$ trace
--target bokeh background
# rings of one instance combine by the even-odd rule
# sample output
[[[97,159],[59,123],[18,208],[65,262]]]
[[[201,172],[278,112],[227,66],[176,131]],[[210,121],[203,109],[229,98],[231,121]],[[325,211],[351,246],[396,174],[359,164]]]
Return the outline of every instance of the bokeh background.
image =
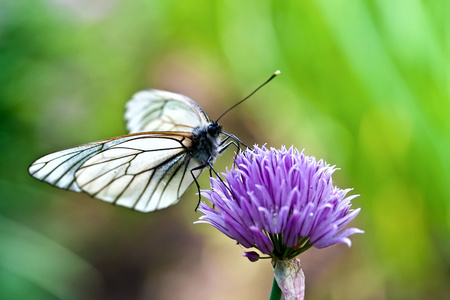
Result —
[[[273,277],[269,261],[252,263],[242,257],[243,249],[211,227],[191,224],[201,215],[194,212],[197,199],[195,187],[190,188],[178,205],[156,213],[144,214],[109,205],[85,195],[59,190],[29,177],[27,166],[41,155],[61,149],[126,133],[123,120],[124,104],[135,91],[151,87],[182,93],[196,100],[212,119],[249,93],[279,68],[281,75],[221,120],[225,130],[238,136],[248,144],[292,145],[341,168],[333,178],[341,188],[354,187],[354,193],[362,195],[352,203],[363,210],[351,225],[365,230],[365,234],[352,236],[353,246],[338,245],[322,250],[312,249],[302,255],[306,281],[306,299],[446,299],[450,293],[450,84],[449,68],[450,24],[448,1],[390,0],[357,1],[335,0],[302,1],[236,0],[219,1],[197,0],[186,1],[52,0],[1,0],[0,8],[0,299],[268,299]],[[233,154],[230,150],[217,161],[216,170],[222,171],[231,166]],[[209,187],[206,171],[200,182],[204,188]]]

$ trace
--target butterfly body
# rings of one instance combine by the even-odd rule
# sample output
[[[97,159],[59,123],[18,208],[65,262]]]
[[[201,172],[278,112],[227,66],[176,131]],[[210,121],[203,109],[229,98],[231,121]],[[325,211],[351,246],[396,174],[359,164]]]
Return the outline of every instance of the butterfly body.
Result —
[[[192,132],[192,145],[189,151],[193,158],[203,165],[208,163],[212,163],[219,154],[220,138],[221,130],[222,128],[220,124],[216,122],[212,122],[206,126],[199,126],[195,128]]]

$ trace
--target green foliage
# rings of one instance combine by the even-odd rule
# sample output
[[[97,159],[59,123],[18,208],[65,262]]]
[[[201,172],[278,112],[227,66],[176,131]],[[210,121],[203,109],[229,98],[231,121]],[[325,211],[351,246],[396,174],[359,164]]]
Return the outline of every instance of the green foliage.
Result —
[[[143,253],[121,254],[102,260],[97,257],[99,249],[117,246],[114,235],[122,234],[134,242],[130,232],[139,232],[153,215],[142,216],[104,205],[75,194],[58,191],[27,177],[26,168],[34,159],[48,152],[125,133],[123,122],[123,105],[133,92],[143,88],[155,87],[185,94],[197,100],[213,119],[278,69],[283,73],[256,95],[223,119],[224,128],[246,141],[277,147],[291,144],[342,169],[336,173],[339,186],[355,187],[355,192],[362,195],[354,204],[362,207],[358,226],[367,232],[353,239],[352,258],[337,265],[328,278],[339,277],[340,283],[328,286],[323,278],[317,276],[319,283],[307,287],[307,296],[316,299],[444,299],[449,292],[450,246],[450,106],[448,40],[448,3],[444,1],[338,1],[205,1],[21,1],[7,1],[0,3],[0,143],[3,158],[0,163],[0,213],[11,220],[2,225],[0,266],[1,298],[26,298],[28,292],[40,299],[60,298],[64,292],[75,295],[73,277],[87,271],[92,262],[109,281],[112,268],[102,265],[118,257],[142,257]],[[149,263],[140,267],[141,276],[128,282],[135,292],[155,275]],[[180,208],[170,208],[178,214],[192,210],[196,198],[194,189],[190,189]],[[32,227],[42,239],[38,246],[30,246],[32,236],[18,234]],[[219,171],[230,165],[231,155],[216,164]],[[12,269],[6,262],[19,261]],[[365,286],[357,289],[353,295],[353,285]]]

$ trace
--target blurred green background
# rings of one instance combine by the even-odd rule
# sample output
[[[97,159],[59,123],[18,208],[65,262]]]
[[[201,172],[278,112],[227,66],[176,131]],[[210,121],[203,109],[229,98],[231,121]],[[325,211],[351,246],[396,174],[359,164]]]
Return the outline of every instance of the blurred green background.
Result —
[[[205,0],[179,1],[36,0],[24,1],[2,0],[0,4],[0,205],[0,299],[268,299],[273,277],[269,261],[251,263],[242,257],[243,249],[211,227],[191,224],[201,215],[193,211],[197,200],[195,187],[190,188],[179,205],[152,214],[143,214],[112,206],[84,195],[63,191],[31,178],[27,173],[27,166],[41,155],[61,149],[126,133],[123,120],[124,104],[135,91],[151,87],[185,94],[198,102],[212,119],[249,93],[279,68],[283,73],[250,99],[221,120],[224,130],[238,136],[248,144],[292,145],[341,168],[333,178],[340,188],[354,187],[354,193],[362,195],[352,203],[363,210],[351,225],[365,230],[365,234],[352,236],[353,247],[338,245],[322,250],[312,249],[302,256],[306,280],[306,299],[446,299],[450,292],[450,88],[449,58],[450,34],[449,2],[408,0],[340,1],[209,1]],[[222,171],[231,166],[233,154],[230,150],[217,161],[216,170]],[[204,188],[209,187],[206,171],[200,182]]]

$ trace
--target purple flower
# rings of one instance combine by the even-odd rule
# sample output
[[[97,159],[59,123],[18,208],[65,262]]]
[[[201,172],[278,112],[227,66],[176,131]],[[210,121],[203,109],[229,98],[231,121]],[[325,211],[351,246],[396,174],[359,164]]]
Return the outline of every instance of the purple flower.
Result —
[[[213,208],[202,202],[199,209],[203,214],[197,222],[210,224],[246,248],[255,248],[277,260],[291,259],[312,246],[321,249],[341,242],[351,246],[350,235],[364,232],[356,228],[341,229],[357,216],[360,208],[353,210],[350,203],[357,195],[345,197],[351,189],[341,190],[333,185],[331,176],[336,169],[322,161],[305,155],[294,148],[278,150],[255,146],[254,150],[248,150],[238,155],[235,161],[235,168],[224,173],[225,183],[221,179],[211,178],[211,190],[205,190],[201,193],[212,203]],[[257,256],[252,256],[252,261]]]
[[[257,252],[253,251],[248,251],[250,252],[245,252],[243,256],[248,258],[251,262],[254,262],[259,260],[260,256]]]

